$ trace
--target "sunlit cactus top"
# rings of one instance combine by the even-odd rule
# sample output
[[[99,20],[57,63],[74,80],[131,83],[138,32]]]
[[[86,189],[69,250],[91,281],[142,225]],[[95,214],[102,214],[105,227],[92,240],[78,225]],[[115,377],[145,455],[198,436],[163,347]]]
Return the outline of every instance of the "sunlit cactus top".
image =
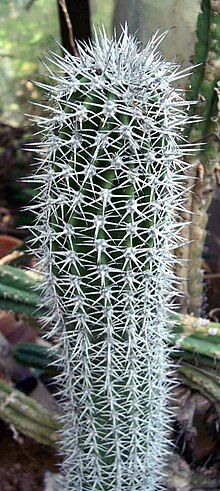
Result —
[[[50,102],[45,108],[47,115],[37,120],[43,136],[37,150],[41,152],[34,179],[39,185],[39,195],[32,208],[36,215],[32,244],[44,274],[44,291],[42,303],[50,308],[44,322],[51,327],[49,333],[59,348],[61,373],[58,377],[64,430],[60,438],[64,459],[61,469],[63,489],[67,491],[150,491],[162,489],[163,466],[167,452],[167,435],[170,419],[167,403],[171,381],[168,343],[170,328],[169,318],[172,300],[176,294],[173,269],[175,264],[174,251],[180,241],[177,217],[184,204],[184,173],[187,166],[180,158],[191,150],[180,134],[184,124],[189,122],[184,109],[185,103],[180,92],[170,85],[183,75],[175,63],[164,60],[157,49],[165,35],[155,35],[143,51],[125,26],[119,39],[108,39],[104,31],[94,37],[94,43],[89,46],[78,45],[79,57],[73,57],[64,51],[64,57],[53,54],[49,57],[56,67],[56,72],[49,71],[51,85],[37,84],[45,89]]]

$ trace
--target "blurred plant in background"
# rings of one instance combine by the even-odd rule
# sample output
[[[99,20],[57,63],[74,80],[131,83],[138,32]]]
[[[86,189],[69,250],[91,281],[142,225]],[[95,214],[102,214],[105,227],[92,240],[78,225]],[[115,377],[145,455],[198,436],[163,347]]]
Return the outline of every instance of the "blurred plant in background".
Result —
[[[0,120],[14,125],[18,125],[25,119],[22,113],[26,111],[27,103],[27,99],[32,100],[39,98],[39,93],[33,85],[30,79],[35,78],[40,70],[39,54],[52,47],[54,48],[54,42],[52,38],[59,39],[59,32],[57,10],[54,6],[54,0],[36,0],[33,2],[22,0],[18,1],[12,0],[1,0],[1,7],[0,30],[0,56],[1,62],[0,81],[1,85],[0,108]]]
[[[39,100],[40,96],[39,92],[30,80],[37,79],[40,73],[45,72],[39,59],[39,55],[51,49],[56,52],[60,50],[53,39],[60,40],[60,34],[57,2],[53,0],[1,0],[0,35],[0,60],[1,64],[0,75],[1,94],[0,95],[0,120],[5,123],[18,126],[27,122],[23,113],[30,112],[30,106],[29,101],[35,101]],[[105,23],[107,33],[111,32],[112,24],[113,0],[108,0],[106,3],[101,0],[91,0],[91,19],[96,26]],[[38,112],[39,109],[32,107],[32,111]]]

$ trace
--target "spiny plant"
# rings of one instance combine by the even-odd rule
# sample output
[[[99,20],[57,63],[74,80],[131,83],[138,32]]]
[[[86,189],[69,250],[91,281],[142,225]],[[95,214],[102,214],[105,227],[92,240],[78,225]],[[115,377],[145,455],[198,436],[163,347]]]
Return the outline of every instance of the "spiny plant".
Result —
[[[219,132],[219,116],[217,92],[220,75],[220,0],[201,0],[201,11],[198,15],[197,28],[197,38],[193,61],[198,67],[192,74],[190,78],[186,98],[199,101],[193,108],[192,113],[201,117],[195,120],[194,124],[187,127],[186,135],[190,142],[197,141],[205,142],[191,158],[191,178],[188,185],[191,190],[193,180],[193,193],[190,193],[183,219],[187,221],[190,216],[191,224],[183,234],[188,237],[188,244],[181,248],[179,252],[180,257],[187,258],[190,263],[190,269],[187,265],[187,261],[182,261],[177,274],[183,278],[181,288],[183,292],[182,311],[199,316],[202,312],[204,300],[203,288],[204,284],[203,257],[208,217],[208,211],[216,184],[220,155]]]
[[[42,310],[35,309],[39,302],[39,295],[29,290],[33,290],[36,285],[36,280],[32,278],[23,270],[19,268],[13,267],[9,265],[0,265],[0,309],[5,310],[11,310],[20,313],[33,316],[43,314]]]
[[[176,291],[174,269],[175,262],[174,251],[179,244],[179,232],[182,226],[178,221],[178,213],[184,208],[184,174],[188,165],[182,162],[182,156],[194,151],[181,134],[184,124],[189,123],[186,103],[180,90],[174,90],[172,83],[187,74],[174,63],[164,60],[157,49],[165,35],[156,33],[142,51],[125,26],[119,39],[108,39],[104,30],[94,36],[94,43],[89,46],[78,44],[79,57],[73,57],[64,50],[64,57],[52,53],[46,57],[56,65],[56,72],[49,71],[50,84],[37,84],[46,91],[49,104],[43,107],[47,113],[37,120],[43,139],[36,150],[39,154],[34,180],[39,186],[39,193],[32,206],[36,218],[33,227],[32,249],[38,258],[40,267],[44,274],[42,304],[49,308],[43,322],[50,327],[48,335],[56,346],[59,359],[60,373],[57,377],[62,412],[60,418],[65,429],[60,436],[63,461],[61,468],[60,488],[70,491],[139,491],[150,491],[162,489],[163,469],[167,454],[170,417],[168,398],[172,386],[170,352],[170,315]]]

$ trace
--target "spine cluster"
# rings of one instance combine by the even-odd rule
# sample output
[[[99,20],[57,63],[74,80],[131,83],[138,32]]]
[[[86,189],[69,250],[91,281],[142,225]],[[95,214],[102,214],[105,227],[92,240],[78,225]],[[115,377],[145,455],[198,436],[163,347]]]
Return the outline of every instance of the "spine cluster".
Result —
[[[80,57],[75,58],[64,51],[64,57],[52,54],[51,58],[56,67],[56,73],[48,72],[52,84],[42,85],[50,102],[45,109],[48,113],[37,121],[43,136],[37,151],[41,153],[34,178],[39,187],[38,197],[32,207],[36,215],[32,248],[37,256],[44,275],[42,304],[48,307],[49,314],[43,319],[50,328],[48,335],[61,355],[59,361],[60,373],[57,377],[64,429],[61,435],[61,448],[64,458],[61,468],[63,490],[68,491],[153,491],[162,489],[163,464],[167,453],[167,438],[170,418],[167,401],[172,383],[169,377],[172,367],[169,359],[170,315],[173,299],[176,295],[174,269],[175,261],[174,252],[180,241],[178,215],[184,205],[184,175],[187,165],[182,162],[182,156],[191,151],[181,135],[181,129],[188,120],[181,92],[171,86],[182,75],[175,63],[165,61],[156,49],[165,35],[155,35],[142,52],[135,38],[129,35],[126,26],[118,41],[114,36],[110,41],[103,31],[90,47],[78,46]]]

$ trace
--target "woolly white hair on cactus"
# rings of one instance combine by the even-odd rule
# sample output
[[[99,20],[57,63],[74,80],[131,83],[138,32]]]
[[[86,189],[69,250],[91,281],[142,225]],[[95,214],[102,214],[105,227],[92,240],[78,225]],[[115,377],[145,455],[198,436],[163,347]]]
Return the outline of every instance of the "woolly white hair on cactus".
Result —
[[[44,276],[42,303],[48,306],[48,315],[44,320],[50,327],[49,335],[61,356],[59,361],[60,371],[58,377],[62,424],[61,447],[64,458],[61,466],[62,488],[69,491],[150,491],[162,489],[163,468],[167,453],[170,416],[167,401],[173,383],[170,376],[172,366],[169,359],[170,319],[173,298],[176,294],[174,269],[175,259],[173,252],[180,242],[177,215],[184,205],[184,173],[187,167],[181,157],[192,150],[181,135],[182,128],[189,120],[184,107],[189,105],[183,99],[180,91],[170,85],[184,74],[175,63],[164,60],[157,49],[166,34],[154,35],[147,46],[141,51],[138,43],[125,26],[119,39],[114,36],[109,41],[103,29],[90,46],[78,45],[79,57],[73,57],[64,50],[64,58],[55,54],[50,57],[58,70],[55,74],[49,69],[50,85],[38,84],[46,90],[50,103],[46,108],[48,115],[37,119],[43,135],[37,151],[41,153],[34,178],[39,187],[37,202],[31,207],[36,214],[32,249],[38,257]]]

